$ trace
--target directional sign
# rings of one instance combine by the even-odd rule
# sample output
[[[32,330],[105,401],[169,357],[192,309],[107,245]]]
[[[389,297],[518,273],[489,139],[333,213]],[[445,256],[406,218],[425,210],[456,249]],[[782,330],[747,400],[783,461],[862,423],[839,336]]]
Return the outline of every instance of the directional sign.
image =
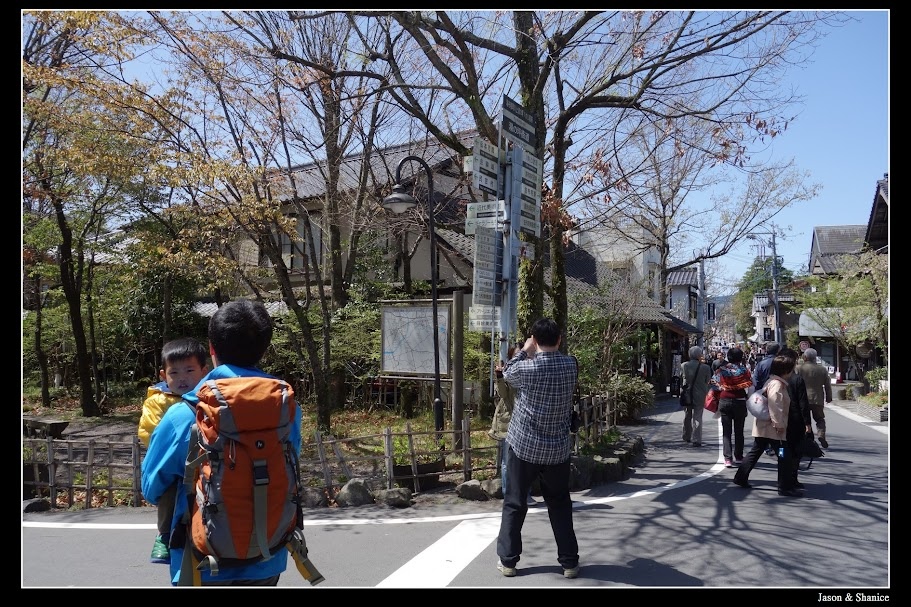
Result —
[[[469,315],[469,329],[476,331],[491,331],[499,327],[501,306],[483,305],[472,304],[468,309]]]
[[[506,207],[504,200],[495,201],[468,203],[466,211],[466,216],[471,217],[494,217],[499,216],[505,219]]]
[[[480,137],[475,137],[473,145],[473,151],[471,168],[472,174],[472,184],[475,188],[497,196],[497,181],[500,170],[499,149]]]
[[[532,155],[535,155],[538,142],[536,132],[534,117],[517,102],[504,95],[502,109],[502,127],[503,135],[515,143],[521,146]]]
[[[478,227],[497,229],[501,229],[506,218],[506,207],[504,200],[486,202],[468,203],[466,212],[465,235],[474,235]]]
[[[532,234],[537,237],[541,236],[540,235],[540,221],[536,219],[531,219],[524,216],[520,217],[519,227],[520,231]]]
[[[503,261],[503,240],[501,234],[494,229],[479,227],[476,232],[473,283],[473,305],[496,305],[499,301],[501,293],[502,265]]]

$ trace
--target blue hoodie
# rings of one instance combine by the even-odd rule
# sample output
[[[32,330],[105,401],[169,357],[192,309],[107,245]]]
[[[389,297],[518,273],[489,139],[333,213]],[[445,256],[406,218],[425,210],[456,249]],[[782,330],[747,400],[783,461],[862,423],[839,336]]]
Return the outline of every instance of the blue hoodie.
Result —
[[[152,435],[146,455],[142,462],[142,493],[146,500],[155,505],[168,487],[176,483],[178,488],[174,514],[171,525],[172,534],[187,509],[187,500],[183,481],[191,427],[196,420],[194,408],[178,403],[167,410]],[[243,567],[222,569],[217,577],[212,577],[207,570],[201,573],[202,584],[212,581],[224,581],[240,579],[264,579],[283,573],[287,566],[288,554],[285,550],[266,561]],[[237,377],[274,377],[254,368],[244,368],[231,365],[221,365],[211,370],[192,391],[182,397],[194,407],[198,402],[197,391],[207,380]],[[172,584],[177,586],[184,549],[180,547],[170,548],[170,571]],[[290,433],[292,444],[301,445],[301,412],[299,406]]]

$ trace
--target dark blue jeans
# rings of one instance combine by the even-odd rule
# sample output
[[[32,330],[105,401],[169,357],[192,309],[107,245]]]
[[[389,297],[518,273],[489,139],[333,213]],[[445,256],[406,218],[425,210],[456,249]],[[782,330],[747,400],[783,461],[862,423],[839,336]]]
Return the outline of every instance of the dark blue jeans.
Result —
[[[722,432],[723,458],[742,460],[744,456],[744,429],[747,412],[746,399],[730,399],[724,398],[719,400],[719,412],[721,416]]]
[[[507,443],[508,454],[506,460],[509,482],[504,496],[500,530],[497,541],[497,553],[502,563],[508,567],[515,567],[520,558],[522,547],[521,531],[528,511],[526,497],[535,478],[540,480],[541,492],[547,507],[550,522],[557,546],[557,560],[564,569],[576,567],[579,560],[577,539],[573,527],[571,494],[569,490],[570,460],[552,465],[535,464],[521,460]]]

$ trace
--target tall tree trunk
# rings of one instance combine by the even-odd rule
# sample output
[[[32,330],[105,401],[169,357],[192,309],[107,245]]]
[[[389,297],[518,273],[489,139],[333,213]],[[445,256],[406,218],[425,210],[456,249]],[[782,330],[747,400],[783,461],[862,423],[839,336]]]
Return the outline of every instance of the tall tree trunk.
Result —
[[[50,381],[47,356],[42,346],[42,327],[43,317],[42,312],[45,301],[45,297],[41,295],[40,290],[41,280],[39,275],[35,279],[35,291],[37,295],[36,319],[34,333],[34,348],[40,371],[41,393],[42,407],[49,408],[51,404],[49,387]]]
[[[67,220],[62,203],[57,197],[51,195],[61,235],[61,243],[58,249],[61,283],[69,311],[75,349],[75,354],[80,393],[80,403],[84,417],[96,417],[101,415],[100,408],[95,400],[90,359],[82,316],[81,303],[81,294],[76,276],[72,247],[72,233]],[[51,188],[47,187],[45,192],[52,192]]]

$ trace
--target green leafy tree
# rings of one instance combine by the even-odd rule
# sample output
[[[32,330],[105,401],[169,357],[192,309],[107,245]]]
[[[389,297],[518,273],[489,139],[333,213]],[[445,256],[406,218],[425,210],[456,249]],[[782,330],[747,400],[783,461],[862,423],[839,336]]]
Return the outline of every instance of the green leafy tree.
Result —
[[[23,95],[22,128],[22,174],[23,210],[27,213],[39,209],[39,217],[53,217],[56,229],[55,259],[59,273],[59,283],[69,309],[82,412],[87,416],[101,415],[97,360],[93,337],[92,316],[93,242],[105,231],[123,199],[122,193],[149,163],[148,153],[155,129],[140,116],[124,114],[120,105],[129,92],[109,78],[111,67],[119,65],[129,56],[127,48],[141,40],[117,14],[98,11],[26,11],[23,15],[22,77]]]
[[[753,309],[753,299],[755,295],[768,293],[771,297],[773,286],[773,257],[756,257],[737,285],[737,290],[732,300],[731,311],[735,319],[735,329],[738,334],[745,335],[752,335],[755,330],[755,321],[752,315]],[[786,285],[792,282],[794,278],[794,273],[783,266],[783,258],[779,256],[777,269],[779,289],[781,292],[781,285]]]
[[[841,350],[849,356],[858,372],[859,379],[870,389],[865,376],[867,370],[858,351],[859,345],[881,348],[888,362],[889,308],[889,256],[866,249],[859,254],[842,256],[839,260],[838,273],[828,276],[813,276],[808,279],[812,288],[802,297],[803,312],[835,339]]]

